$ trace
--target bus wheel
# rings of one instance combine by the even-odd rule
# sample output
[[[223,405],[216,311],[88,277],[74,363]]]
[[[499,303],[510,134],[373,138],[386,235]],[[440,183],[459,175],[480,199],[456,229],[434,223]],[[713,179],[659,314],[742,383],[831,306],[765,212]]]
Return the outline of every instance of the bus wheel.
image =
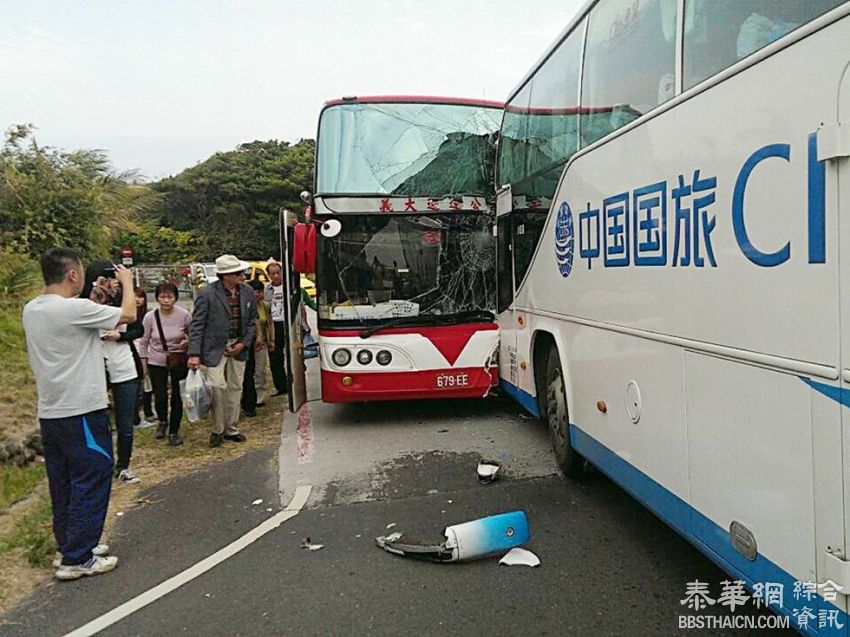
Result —
[[[547,391],[546,415],[556,461],[563,473],[571,477],[580,477],[584,472],[584,460],[572,449],[569,433],[569,416],[565,388],[561,366],[557,349],[553,346],[549,354],[545,378]]]

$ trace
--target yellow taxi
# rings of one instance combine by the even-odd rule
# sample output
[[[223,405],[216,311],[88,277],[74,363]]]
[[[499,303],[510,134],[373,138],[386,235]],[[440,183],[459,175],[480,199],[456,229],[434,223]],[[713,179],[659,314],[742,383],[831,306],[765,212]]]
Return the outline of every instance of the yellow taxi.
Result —
[[[257,279],[267,285],[270,281],[265,269],[268,264],[271,260],[266,261],[249,261],[249,267],[245,273],[245,277],[246,281]],[[302,273],[300,276],[300,287],[307,292],[311,299],[315,299],[317,294],[315,283]]]
[[[317,292],[316,287],[314,282],[309,279],[306,275],[302,274],[300,276],[300,285],[301,289],[305,290],[311,299],[315,300]]]
[[[269,283],[269,278],[264,267],[270,262],[268,261],[249,261],[249,267],[245,273],[245,280],[250,281],[256,279],[263,283],[264,285]]]

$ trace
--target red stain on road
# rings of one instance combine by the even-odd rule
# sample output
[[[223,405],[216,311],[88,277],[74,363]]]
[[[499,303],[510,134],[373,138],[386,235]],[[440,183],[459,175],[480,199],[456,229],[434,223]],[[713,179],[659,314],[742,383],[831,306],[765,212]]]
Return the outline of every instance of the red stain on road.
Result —
[[[299,464],[312,462],[313,450],[313,435],[311,414],[309,404],[304,403],[298,413],[296,430],[297,438],[296,458]]]

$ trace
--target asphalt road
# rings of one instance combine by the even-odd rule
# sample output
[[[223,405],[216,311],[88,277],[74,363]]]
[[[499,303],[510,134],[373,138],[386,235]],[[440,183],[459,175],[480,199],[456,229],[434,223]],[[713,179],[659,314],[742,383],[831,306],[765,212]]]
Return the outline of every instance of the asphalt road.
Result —
[[[280,445],[147,490],[148,506],[127,512],[113,537],[113,548],[122,560],[117,570],[109,575],[45,587],[1,620],[1,635],[64,635],[181,572],[240,537],[285,507],[299,486],[311,486],[310,497],[301,512],[211,570],[102,631],[104,635],[531,635],[680,635],[678,616],[692,613],[681,604],[687,583],[699,579],[717,592],[727,575],[614,484],[596,472],[580,483],[563,478],[554,466],[544,425],[523,415],[508,398],[337,406],[319,402],[316,361],[310,361],[310,401],[300,418],[286,414]],[[526,546],[541,558],[540,568],[499,566],[497,557],[465,563],[435,564],[394,556],[376,546],[374,538],[387,533],[390,524],[410,538],[439,541],[446,526],[514,509],[526,512],[533,536]],[[487,486],[478,482],[475,467],[482,456],[503,462],[501,479]],[[692,630],[689,634],[716,635],[750,634],[754,631]],[[298,546],[306,536],[325,547],[312,553]],[[757,612],[749,605],[735,614]],[[794,634],[772,629],[771,635]]]

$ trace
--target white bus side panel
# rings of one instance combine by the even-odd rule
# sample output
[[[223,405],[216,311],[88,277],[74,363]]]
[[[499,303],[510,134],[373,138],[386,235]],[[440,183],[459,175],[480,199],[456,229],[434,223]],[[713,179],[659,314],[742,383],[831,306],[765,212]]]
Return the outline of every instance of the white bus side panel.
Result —
[[[561,322],[529,315],[529,322],[532,332],[556,330],[565,378],[570,422],[578,425],[587,433],[603,443],[613,452],[643,472],[650,475],[681,499],[688,500],[688,452],[684,418],[685,412],[683,389],[684,379],[681,348],[569,322]],[[627,391],[632,380],[641,394],[641,413],[637,423],[632,422],[627,406]],[[603,412],[599,407],[599,402],[604,403]]]
[[[826,377],[837,379],[838,283],[838,226],[835,208],[826,210],[826,230],[809,238],[809,143],[821,122],[835,116],[835,94],[847,56],[835,56],[846,49],[850,18],[822,31],[707,90],[574,160],[562,180],[553,208],[568,202],[576,231],[575,263],[566,279],[559,271],[554,249],[557,213],[551,214],[530,274],[519,291],[516,307],[544,308],[555,313],[748,352],[815,366]],[[637,189],[663,183],[667,218],[664,265],[635,265],[632,209]],[[615,236],[628,241],[628,265],[618,265],[620,255],[609,254],[610,265],[605,265],[607,231],[604,200],[625,194],[629,201],[628,233]],[[773,267],[752,263],[736,239],[734,216],[735,185],[740,179],[744,182],[743,225],[752,245],[763,254],[789,250],[789,259]],[[698,191],[681,199],[692,226],[695,199],[714,195],[714,201],[698,217],[698,251],[696,255],[693,227],[686,233],[686,222],[677,219],[673,192],[682,176],[685,187],[694,187],[696,170]],[[810,262],[810,251],[824,253],[826,263]],[[594,232],[595,219],[581,216],[599,210],[599,233]],[[748,160],[756,162],[746,180],[742,174]],[[795,64],[798,60],[818,60],[819,67]],[[712,265],[705,243],[710,243],[716,265]],[[769,154],[787,150],[788,160]],[[800,303],[800,292],[815,302]],[[660,258],[658,250],[640,256]],[[713,188],[702,183],[717,180]]]
[[[560,354],[565,371],[574,445],[725,566],[751,583],[779,578],[786,584],[786,612],[791,612],[793,581],[822,580],[825,551],[845,550],[841,411],[822,386],[837,388],[840,369],[838,207],[828,196],[822,228],[817,211],[819,161],[813,161],[815,133],[822,123],[836,118],[836,94],[848,56],[850,18],[845,18],[574,159],[564,175],[529,275],[517,295],[516,306],[527,313],[531,332],[556,321]],[[567,202],[575,230],[575,260],[571,269],[559,268],[555,248],[558,211]],[[663,212],[639,207],[654,191],[666,204],[666,232],[654,246],[646,229],[635,239],[634,227]],[[752,563],[733,549],[727,531],[734,520],[754,533],[760,556]],[[641,416],[635,425],[626,405],[630,380],[638,381]],[[605,214],[628,202],[628,222]],[[673,191],[682,185],[692,189],[681,200],[678,213]],[[534,396],[533,378],[520,377],[522,392]],[[695,216],[696,198],[712,197]],[[834,606],[846,612],[846,597],[839,596]],[[606,402],[607,414],[596,409],[599,400]],[[594,235],[594,212],[598,210],[598,233]],[[532,361],[527,348],[517,358]]]
[[[767,555],[781,568],[804,581],[815,581],[814,494],[812,444],[811,391],[796,376],[692,352],[685,352],[691,499],[698,510],[727,532],[733,520],[741,523],[754,534],[760,553]]]

